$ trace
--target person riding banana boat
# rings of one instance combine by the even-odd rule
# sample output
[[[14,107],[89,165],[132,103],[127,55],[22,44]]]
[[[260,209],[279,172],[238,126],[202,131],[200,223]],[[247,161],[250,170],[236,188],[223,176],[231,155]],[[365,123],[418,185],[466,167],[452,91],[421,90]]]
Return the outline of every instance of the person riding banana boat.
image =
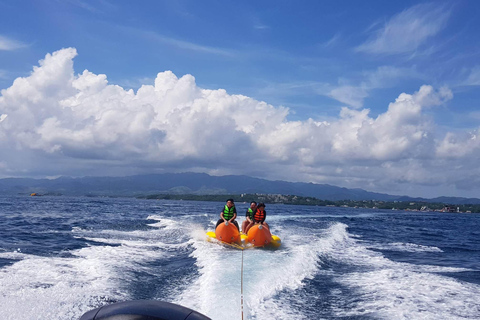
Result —
[[[227,199],[226,203],[223,210],[220,214],[220,219],[217,221],[215,229],[216,228],[223,222],[227,223],[232,223],[236,226],[239,231],[240,229],[238,224],[235,220],[237,216],[236,208],[235,207],[234,200],[232,199]]]
[[[256,207],[255,211],[254,212],[251,216],[251,221],[244,231],[245,234],[248,234],[248,231],[255,225],[262,225],[267,228],[269,229],[269,225],[265,222],[266,216],[267,214],[265,208],[266,207],[264,203],[259,203]]]
[[[252,227],[254,224],[253,217],[257,209],[257,204],[254,200],[250,203],[250,207],[247,209],[245,217],[245,221],[243,221],[242,226],[242,231],[245,235],[247,233],[248,229]]]
[[[254,225],[260,224],[269,229],[269,226],[265,221],[267,214],[266,210],[265,209],[266,205],[263,203],[259,203],[257,207],[257,209],[254,215],[253,216]],[[247,232],[248,234],[248,229]]]
[[[214,232],[207,232],[208,239],[215,239],[228,244],[237,248],[256,247],[262,247],[269,246],[275,248],[280,247],[281,241],[279,237],[271,234],[269,226],[265,221],[266,217],[265,204],[260,202],[257,207],[255,201],[252,201],[246,215],[246,221],[241,225],[244,233],[240,233],[238,223],[234,220],[237,216],[235,205],[233,199],[228,199],[224,208],[220,214],[220,218],[217,222]]]

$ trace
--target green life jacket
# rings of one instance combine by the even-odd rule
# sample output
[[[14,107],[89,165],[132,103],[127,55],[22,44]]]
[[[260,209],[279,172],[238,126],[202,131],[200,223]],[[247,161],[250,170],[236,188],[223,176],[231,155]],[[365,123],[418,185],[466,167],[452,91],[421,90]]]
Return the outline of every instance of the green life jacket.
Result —
[[[232,206],[230,209],[226,204],[223,211],[223,216],[225,220],[231,220],[229,219],[233,218],[235,211],[235,206]]]
[[[253,217],[255,213],[251,208],[248,208],[247,213],[248,217],[252,220],[253,220]]]

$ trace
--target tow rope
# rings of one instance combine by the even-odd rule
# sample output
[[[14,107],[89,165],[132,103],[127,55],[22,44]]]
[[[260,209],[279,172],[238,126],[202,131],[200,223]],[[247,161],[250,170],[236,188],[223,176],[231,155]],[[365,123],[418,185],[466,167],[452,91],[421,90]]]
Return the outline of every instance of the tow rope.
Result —
[[[241,316],[242,320],[244,319],[243,304],[243,253],[244,251],[242,247],[242,254],[241,271]]]
[[[244,247],[235,243],[229,243],[221,241],[220,241],[222,244],[230,246],[241,250],[242,254],[241,265],[241,306],[241,319],[243,320],[244,318],[244,311],[243,292],[243,259],[243,253],[245,249],[250,248],[248,247]]]

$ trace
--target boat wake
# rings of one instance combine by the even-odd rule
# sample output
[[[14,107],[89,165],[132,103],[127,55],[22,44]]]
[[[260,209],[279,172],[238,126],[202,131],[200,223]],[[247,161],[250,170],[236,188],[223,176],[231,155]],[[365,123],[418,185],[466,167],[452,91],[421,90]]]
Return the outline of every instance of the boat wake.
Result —
[[[284,239],[282,248],[276,251],[248,250],[244,252],[243,269],[244,315],[249,319],[285,318],[308,319],[335,315],[339,317],[414,318],[438,319],[438,317],[451,319],[472,318],[480,313],[480,289],[478,285],[458,281],[443,274],[469,271],[469,269],[403,263],[390,260],[377,251],[370,249],[359,237],[348,232],[348,225],[341,223],[334,223],[322,229],[308,230],[304,226],[274,231]],[[192,253],[199,271],[199,276],[180,296],[175,302],[199,311],[215,319],[241,319],[241,251],[219,246],[199,240],[194,240]],[[318,296],[317,299],[330,299],[329,310],[319,311],[312,307],[311,287],[313,281],[318,282],[325,278],[334,283],[327,294],[329,298]],[[441,249],[411,244],[394,243],[393,247],[401,250],[437,252]],[[463,304],[469,308],[457,308]],[[310,298],[306,299],[307,291]]]

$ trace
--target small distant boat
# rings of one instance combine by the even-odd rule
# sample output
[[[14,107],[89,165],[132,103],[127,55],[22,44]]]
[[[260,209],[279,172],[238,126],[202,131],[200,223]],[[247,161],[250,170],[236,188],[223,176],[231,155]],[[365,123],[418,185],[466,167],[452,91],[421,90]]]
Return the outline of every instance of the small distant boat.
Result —
[[[207,232],[207,240],[217,240],[225,244],[241,249],[256,247],[277,248],[281,246],[281,239],[277,236],[271,234],[269,228],[260,224],[252,226],[249,230],[247,234],[241,233],[234,224],[226,222],[219,224],[215,231],[211,231]]]
[[[40,194],[33,192],[35,193],[31,193],[30,196],[40,196]]]

